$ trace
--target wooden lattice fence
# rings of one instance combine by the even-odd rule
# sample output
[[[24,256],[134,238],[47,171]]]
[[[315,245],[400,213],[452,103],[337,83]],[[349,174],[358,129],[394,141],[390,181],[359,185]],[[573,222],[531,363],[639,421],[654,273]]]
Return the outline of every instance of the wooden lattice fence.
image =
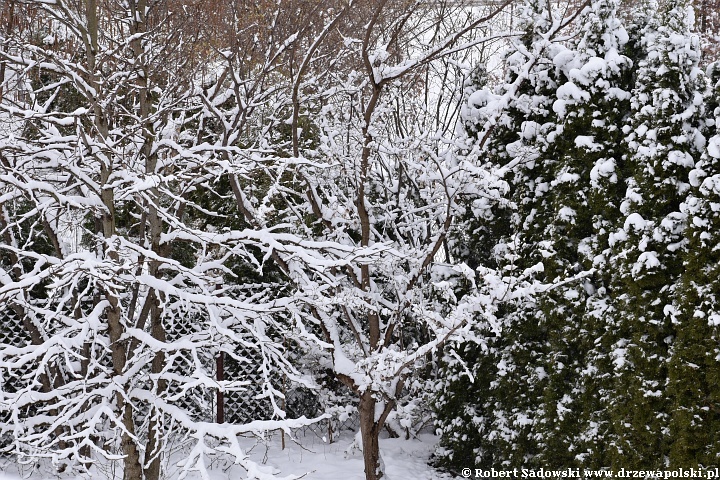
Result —
[[[185,388],[181,384],[169,382],[168,393],[173,402],[198,421],[219,421],[241,424],[256,420],[272,420],[273,409],[270,400],[263,397],[262,380],[258,368],[261,360],[257,351],[247,348],[236,352],[241,361],[227,357],[214,357],[208,352],[200,360],[205,371],[215,378],[247,383],[242,389],[221,393],[216,388],[204,387]],[[323,414],[323,407],[316,392],[303,388],[289,387],[279,375],[271,378],[276,390],[286,392],[286,401],[280,406],[285,407],[290,418],[305,416],[309,419]],[[22,347],[29,345],[31,341],[21,318],[11,309],[0,310],[0,346],[7,345]],[[357,416],[346,414],[305,427],[301,433],[305,435],[312,433],[330,442],[339,430],[357,429]],[[0,367],[0,398],[5,398],[4,393],[13,393],[27,385],[26,376],[32,373],[33,365],[27,365],[22,368],[11,370]],[[168,341],[181,341],[195,334],[201,323],[192,318],[166,320],[165,325]],[[195,362],[187,351],[173,354],[171,370],[181,374],[195,368]],[[0,423],[12,422],[7,409],[0,408]],[[103,361],[110,362],[109,356],[104,356]]]

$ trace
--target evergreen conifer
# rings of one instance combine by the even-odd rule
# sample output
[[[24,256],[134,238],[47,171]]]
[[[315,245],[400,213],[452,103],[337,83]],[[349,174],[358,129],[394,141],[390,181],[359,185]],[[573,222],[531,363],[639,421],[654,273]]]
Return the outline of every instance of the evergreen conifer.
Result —
[[[709,137],[708,145],[696,167],[690,174],[691,192],[681,209],[688,217],[686,235],[688,247],[685,253],[684,270],[677,290],[676,301],[678,314],[674,320],[676,335],[669,364],[669,381],[668,390],[671,400],[670,436],[673,440],[670,451],[670,464],[678,467],[683,466],[709,467],[717,465],[720,454],[720,353],[720,309],[717,304],[720,297],[720,252],[717,247],[720,241],[720,138],[717,132],[717,123],[720,119],[720,110],[717,106],[720,95],[720,67],[716,64],[709,69],[710,88],[703,103],[708,109],[706,132]]]
[[[683,271],[682,254],[688,249],[684,234],[686,218],[679,208],[690,187],[689,174],[697,159],[700,134],[698,127],[697,69],[698,51],[691,43],[692,10],[688,5],[666,2],[659,5],[650,0],[645,4],[639,46],[643,54],[638,63],[637,77],[631,100],[631,118],[625,129],[628,151],[627,166],[630,173],[625,200],[621,206],[622,222],[612,239],[614,254],[611,266],[615,275],[615,300],[618,316],[617,330],[620,335],[612,353],[616,368],[615,400],[610,407],[615,438],[610,456],[613,467],[631,469],[662,468],[666,466],[671,440],[668,427],[672,407],[667,393],[668,361],[671,353],[678,311],[673,304],[679,279]]]

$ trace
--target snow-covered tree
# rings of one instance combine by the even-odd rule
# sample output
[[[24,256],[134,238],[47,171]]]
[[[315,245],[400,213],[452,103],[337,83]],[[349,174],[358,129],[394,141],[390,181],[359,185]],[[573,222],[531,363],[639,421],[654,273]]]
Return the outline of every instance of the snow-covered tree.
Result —
[[[282,396],[270,379],[273,370],[304,384],[277,339],[311,350],[320,364],[351,390],[359,403],[361,445],[369,480],[383,476],[377,437],[391,417],[405,427],[417,402],[407,401],[434,352],[448,341],[472,335],[472,323],[492,316],[502,283],[489,271],[480,276],[442,253],[458,212],[459,194],[486,194],[492,202],[500,182],[463,150],[433,116],[447,102],[428,87],[427,77],[442,59],[448,65],[469,48],[487,41],[479,29],[510,4],[448,13],[449,6],[380,1],[305,6],[283,1],[269,11],[245,12],[226,4],[228,18],[213,26],[241,31],[232,43],[198,33],[193,22],[178,24],[187,5],[151,0],[108,5],[90,0],[79,7],[65,2],[36,3],[55,30],[37,46],[15,39],[2,57],[29,87],[29,102],[1,104],[10,124],[23,126],[0,145],[4,165],[1,178],[7,212],[2,247],[22,269],[3,274],[2,299],[19,307],[39,335],[32,345],[3,345],[3,369],[40,365],[35,378],[3,400],[16,418],[3,427],[14,435],[14,448],[31,459],[43,455],[71,465],[122,457],[125,478],[158,478],[162,473],[168,442],[179,436],[190,440],[182,468],[206,471],[205,456],[225,451],[258,475],[236,444],[236,434],[303,423],[253,422],[249,425],[219,425],[194,418],[177,404],[192,388],[243,391],[243,381],[215,380],[210,364],[220,355],[242,363],[241,348],[255,351],[264,378],[262,395],[274,402]],[[56,248],[52,255],[33,252],[18,244],[14,232],[29,223],[42,227]],[[39,304],[23,295],[34,284],[50,294]],[[43,414],[15,429],[26,408],[42,408]],[[178,337],[174,324],[190,318],[193,329]],[[452,286],[461,281],[470,286],[464,296],[456,296]],[[239,279],[255,279],[262,286],[243,285]],[[15,207],[26,202],[30,215]]]
[[[544,226],[543,238],[548,246],[543,261],[546,281],[560,281],[589,271],[577,281],[562,284],[540,297],[539,306],[545,318],[548,337],[545,368],[549,377],[544,395],[543,446],[542,463],[560,466],[566,465],[602,466],[609,423],[605,417],[607,402],[612,396],[608,379],[608,336],[613,330],[609,314],[608,273],[605,263],[608,252],[608,234],[619,213],[618,209],[622,193],[621,148],[623,134],[620,127],[629,109],[627,84],[630,60],[621,54],[629,38],[617,16],[617,1],[593,1],[578,20],[584,33],[577,44],[555,57],[555,63],[562,65],[565,82],[557,88],[553,109],[558,113],[558,134],[552,148],[554,159],[549,185],[550,208],[540,221]],[[559,456],[553,452],[567,452]]]
[[[554,286],[513,308],[506,303],[500,313],[502,334],[479,347],[463,345],[446,355],[445,380],[440,382],[438,424],[444,434],[439,454],[443,464],[567,466],[645,468],[666,465],[711,464],[714,441],[712,368],[694,368],[715,358],[714,326],[696,315],[712,302],[711,257],[698,243],[711,232],[711,189],[712,141],[697,169],[690,173],[704,148],[703,125],[713,127],[713,119],[702,122],[703,104],[713,105],[714,95],[702,100],[703,76],[698,66],[700,42],[692,34],[692,11],[686,6],[645,4],[628,34],[619,22],[616,2],[594,1],[580,18],[580,38],[552,51],[549,83],[527,73],[529,91],[507,85],[499,94],[485,87],[469,97],[467,109],[474,121],[468,130],[475,141],[486,146],[486,160],[506,167],[513,215],[508,242],[501,242],[497,234],[507,226],[493,228],[491,210],[468,222],[461,252],[476,261],[516,267],[515,276],[539,262],[543,268],[535,277]],[[490,128],[486,127],[489,110],[498,103],[505,107]],[[522,97],[535,108],[517,116],[511,115]],[[524,151],[532,162],[513,164],[509,153]],[[535,134],[517,137],[533,121]],[[509,253],[515,254],[514,263],[497,259]],[[539,36],[531,44],[537,49],[547,37]],[[696,192],[684,202],[692,181]]]
[[[352,260],[342,267],[319,270],[296,284],[307,300],[308,329],[318,336],[328,350],[322,363],[357,396],[361,429],[358,440],[364,455],[366,479],[376,479],[383,475],[377,437],[390,419],[412,409],[405,392],[415,390],[432,354],[448,341],[468,335],[480,312],[493,315],[495,284],[480,278],[450,257],[440,262],[445,242],[459,212],[458,196],[469,190],[494,194],[496,178],[460,154],[460,149],[431,118],[437,106],[432,97],[421,96],[427,70],[441,59],[476,42],[470,35],[498,11],[460,16],[426,5],[411,8],[382,1],[371,7],[367,17],[336,17],[311,43],[292,78],[288,115],[282,120],[291,126],[290,141],[273,156],[263,152],[269,167],[291,169],[298,186],[293,192],[276,189],[274,195],[291,208],[285,211],[303,222],[298,227],[307,238],[354,248],[375,249],[374,261]],[[248,222],[268,225],[258,205],[239,186],[234,191]],[[303,143],[301,119],[306,117],[317,133],[318,143]],[[452,284],[461,281],[472,285],[464,297],[454,295]],[[430,42],[424,36],[427,31],[433,32]]]
[[[702,97],[698,89],[702,74],[698,67],[699,53],[698,38],[692,35],[693,21],[692,9],[685,3],[664,2],[659,4],[646,1],[637,15],[640,21],[636,83],[632,92],[630,121],[625,130],[629,152],[626,160],[629,177],[625,199],[621,207],[622,217],[618,230],[612,233],[613,258],[609,267],[614,270],[618,337],[611,352],[616,368],[616,395],[611,410],[615,435],[611,456],[613,466],[629,468],[665,467],[671,439],[668,428],[672,406],[667,393],[668,370],[678,313],[674,300],[683,265],[683,253],[688,248],[685,236],[686,216],[679,207],[690,188],[689,173],[695,165],[704,141],[699,129],[699,119]]]
[[[562,129],[554,107],[558,87],[566,81],[568,61],[574,57],[561,44],[551,42],[562,20],[552,18],[549,5],[543,2],[528,2],[522,11],[522,37],[512,45],[507,62],[509,73],[505,85],[496,91],[486,87],[469,96],[465,112],[469,137],[483,152],[483,160],[502,173],[509,186],[505,202],[488,208],[482,198],[477,199],[466,220],[465,247],[456,254],[487,266],[499,266],[512,284],[529,276],[539,281],[556,282],[578,274],[571,269],[543,274],[536,267],[550,265],[555,203],[553,178],[558,167],[557,145]],[[442,463],[455,466],[470,462],[480,466],[548,464],[542,456],[548,438],[547,419],[554,414],[545,408],[558,403],[545,397],[552,392],[547,375],[559,365],[548,361],[550,339],[555,335],[554,327],[537,302],[547,302],[550,294],[539,294],[533,302],[527,298],[502,305],[502,330],[482,332],[488,338],[482,348],[464,344],[446,357],[446,374],[440,384],[438,424],[444,434],[440,453]]]
[[[216,153],[225,146],[209,144],[208,106],[203,106],[200,81],[210,59],[197,57],[202,35],[185,6],[171,2],[139,0],[116,5],[88,2],[15,2],[16,15],[34,11],[48,29],[34,41],[15,33],[3,38],[2,63],[6,67],[0,108],[5,136],[0,141],[0,248],[2,255],[0,298],[23,322],[26,342],[0,346],[2,376],[14,377],[13,390],[3,390],[2,410],[9,413],[0,428],[9,439],[4,448],[24,461],[50,460],[60,468],[89,469],[94,462],[121,460],[125,479],[157,479],[164,475],[171,445],[183,438],[187,454],[179,467],[206,475],[208,455],[228,454],[258,478],[272,476],[259,471],[238,446],[237,434],[287,427],[289,423],[259,422],[248,425],[219,425],[182,407],[195,390],[245,391],[246,380],[217,380],[213,367],[218,354],[243,363],[242,350],[254,352],[258,370],[265,373],[261,393],[277,406],[280,395],[269,379],[272,370],[302,381],[275,340],[289,330],[287,318],[295,301],[291,294],[270,283],[261,291],[224,285],[223,277],[236,275],[232,265],[251,264],[265,282],[260,261],[271,251],[302,252],[310,266],[327,245],[307,243],[285,231],[252,229],[229,221],[220,229],[198,217],[229,217],[225,211],[204,209],[196,194],[228,195],[219,187],[228,172],[253,178],[252,164],[223,163]],[[179,336],[169,334],[185,319],[192,319],[193,328]],[[287,44],[277,38],[265,54],[277,55]],[[356,249],[344,248],[344,253],[359,257]]]
[[[512,276],[522,276],[525,271],[535,272],[536,279],[543,281],[543,260],[547,252],[544,221],[552,209],[549,188],[556,159],[553,150],[557,135],[557,117],[553,109],[554,93],[563,74],[552,60],[565,48],[561,45],[551,43],[547,37],[555,21],[549,3],[531,1],[525,5],[520,26],[525,32],[508,62],[519,76],[526,74],[529,88],[525,91],[518,91],[513,99],[518,116],[514,119],[516,140],[505,147],[514,165],[507,173],[510,186],[510,198],[515,207],[510,220],[511,232],[504,242],[506,250],[501,266]],[[494,382],[494,394],[502,407],[495,411],[490,432],[501,458],[512,466],[533,465],[542,449],[544,405],[542,392],[546,389],[548,378],[544,355],[547,350],[548,328],[547,319],[538,309],[537,299],[520,301],[508,307],[503,319],[502,339],[498,353],[499,377]],[[526,61],[534,59],[532,69],[525,73]]]
[[[676,333],[668,368],[669,383],[668,389],[671,405],[669,433],[673,441],[669,453],[670,465],[697,465],[708,466],[717,463],[720,450],[717,413],[720,399],[720,392],[717,387],[720,374],[717,361],[718,352],[718,267],[717,248],[719,184],[720,139],[717,128],[720,117],[720,72],[716,63],[708,69],[709,90],[705,96],[707,147],[690,175],[691,191],[681,210],[687,217],[686,235],[688,247],[684,255],[684,270],[677,288],[676,303],[678,315],[674,322]]]
[[[491,385],[497,376],[497,326],[487,323],[476,327],[477,335],[484,338],[483,344],[472,342],[451,343],[445,347],[433,401],[436,426],[441,436],[441,445],[436,453],[438,466],[451,467],[491,465],[494,452],[486,435],[492,422],[493,398]],[[473,268],[483,267],[497,268],[503,257],[497,250],[509,234],[511,206],[507,196],[507,185],[498,184],[503,190],[498,191],[501,201],[471,195],[460,199],[463,211],[458,217],[459,227],[452,232],[449,241],[449,254]],[[484,127],[483,110],[495,95],[491,91],[485,66],[481,64],[470,73],[465,85],[461,115],[461,138],[466,138],[469,150],[478,141],[476,129]],[[513,113],[507,113],[496,127],[488,141],[487,153],[482,160],[490,168],[500,168],[510,161],[505,150],[505,140],[509,143],[516,139]],[[462,293],[464,285],[460,283],[456,288]]]

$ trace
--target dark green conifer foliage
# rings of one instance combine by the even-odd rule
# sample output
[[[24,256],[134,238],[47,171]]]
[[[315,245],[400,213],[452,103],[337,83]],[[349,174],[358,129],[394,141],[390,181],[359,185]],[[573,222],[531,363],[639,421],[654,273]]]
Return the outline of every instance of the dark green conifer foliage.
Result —
[[[717,123],[720,119],[720,110],[717,106],[720,95],[720,68],[716,65],[710,68],[709,78],[711,86],[704,103],[708,109],[706,134],[709,138],[708,146],[697,166],[691,173],[692,191],[682,209],[688,216],[687,238],[689,243],[685,258],[683,273],[676,297],[678,313],[675,323],[676,335],[669,367],[669,383],[668,390],[671,400],[670,436],[674,440],[670,450],[670,465],[715,467],[720,459],[720,334],[718,328],[720,324],[720,252],[717,247],[720,243],[720,137],[717,132]]]
[[[517,280],[540,264],[531,276],[558,285],[533,299],[503,306],[501,336],[489,331],[487,345],[459,346],[446,359],[447,382],[439,384],[439,418],[446,465],[483,467],[656,469],[716,465],[720,451],[720,312],[717,305],[720,294],[720,134],[720,66],[711,70],[710,92],[703,99],[704,76],[699,68],[699,40],[692,35],[692,8],[686,3],[645,1],[634,14],[627,33],[617,19],[618,0],[595,0],[582,16],[583,34],[569,50],[546,44],[539,33],[547,19],[538,3],[526,5],[527,33],[508,62],[510,70],[535,54],[538,59],[487,139],[487,160],[507,170],[509,208],[467,208],[463,241],[456,244],[471,266],[493,265]],[[469,97],[479,126],[484,124],[487,106],[500,97],[484,87]],[[470,138],[481,129],[469,125]]]
[[[546,221],[552,209],[550,190],[556,158],[553,148],[558,134],[557,114],[552,109],[558,84],[563,81],[562,72],[552,61],[565,47],[548,42],[543,36],[552,21],[549,4],[542,1],[527,2],[522,16],[526,33],[517,47],[518,53],[508,59],[509,66],[520,69],[530,57],[535,60],[525,83],[513,98],[514,108],[515,137],[511,143],[506,143],[506,151],[513,165],[507,179],[510,184],[510,198],[515,208],[509,223],[511,231],[502,244],[505,255],[499,264],[508,275],[520,277],[526,272],[534,272],[542,278],[539,267],[551,247],[546,240]],[[503,319],[503,334],[497,343],[498,376],[491,384],[491,394],[495,403],[489,433],[496,456],[492,466],[522,467],[547,466],[541,454],[544,448],[543,395],[548,383],[547,357],[549,324],[535,303],[525,300],[508,306]]]
[[[471,342],[449,345],[442,360],[434,407],[437,416],[436,425],[442,436],[436,458],[438,465],[452,469],[467,466],[478,466],[492,464],[492,450],[486,435],[491,419],[490,383],[497,373],[495,355],[495,336],[491,331],[479,332],[488,339],[485,348]],[[460,221],[460,226],[450,236],[450,249],[453,256],[463,260],[471,269],[482,265],[497,265],[497,259],[494,250],[503,235],[497,225],[508,225],[510,210],[506,205],[492,205],[487,209],[480,198],[464,198],[465,215]],[[484,65],[480,64],[471,74],[465,84],[462,116],[467,139],[469,151],[478,140],[478,129],[482,128],[482,118],[481,109],[487,105],[487,74]],[[503,148],[494,149],[489,161],[498,166],[508,162]],[[496,135],[511,135],[508,125],[501,125],[496,130]],[[506,220],[496,224],[498,217]]]
[[[506,202],[483,210],[481,199],[467,205],[467,213],[461,235],[455,236],[453,254],[465,259],[472,268],[480,265],[503,268],[508,275],[515,275],[540,262],[542,257],[537,248],[527,242],[536,243],[541,231],[532,228],[547,178],[536,178],[546,172],[547,163],[540,153],[547,150],[547,135],[553,131],[552,93],[556,87],[554,67],[547,46],[540,43],[541,35],[549,26],[548,6],[545,2],[531,1],[525,5],[522,16],[526,33],[517,46],[518,52],[508,58],[508,74],[505,85],[495,94],[478,81],[468,97],[466,130],[471,141],[487,141],[484,160],[499,169],[510,166],[504,179],[510,184]],[[446,355],[437,407],[438,426],[444,434],[440,451],[440,463],[449,466],[475,465],[481,467],[508,465],[521,466],[538,452],[534,430],[541,399],[527,386],[541,384],[545,378],[541,363],[545,331],[539,323],[532,305],[508,305],[503,313],[505,324],[501,338],[493,332],[480,332],[489,338],[484,348],[474,345],[455,346],[457,357]],[[515,93],[486,140],[477,135],[487,119],[484,107],[512,89]],[[524,64],[532,57],[538,58],[528,78],[514,86]],[[464,371],[466,362],[469,366],[469,375]]]
[[[546,281],[552,283],[572,278],[583,272],[595,270],[593,274],[554,288],[541,297],[539,307],[545,316],[548,332],[548,351],[545,358],[549,379],[544,395],[544,463],[557,468],[602,466],[609,423],[605,417],[606,407],[603,401],[608,390],[608,337],[612,330],[607,323],[607,271],[604,267],[609,226],[617,216],[621,195],[621,131],[618,127],[629,111],[627,84],[630,61],[620,53],[627,41],[627,34],[616,16],[617,2],[610,0],[597,0],[586,10],[581,20],[585,33],[568,57],[564,71],[568,81],[558,88],[554,108],[560,119],[560,133],[552,146],[556,159],[550,184],[551,210],[543,221],[547,241],[550,246],[544,260]]]
[[[616,398],[611,407],[615,439],[610,456],[613,467],[630,469],[661,468],[666,465],[671,440],[668,429],[671,408],[667,391],[667,366],[672,346],[677,309],[673,305],[676,286],[683,270],[682,255],[688,247],[684,237],[685,217],[679,208],[689,189],[689,173],[698,157],[697,100],[696,95],[698,51],[690,41],[691,19],[687,5],[668,2],[659,5],[652,1],[645,3],[644,20],[639,44],[644,54],[638,63],[637,80],[631,99],[632,115],[627,129],[628,169],[632,174],[621,210],[624,216],[613,239],[614,256],[611,266],[615,273],[618,332],[627,337],[617,339],[612,356],[616,366]]]
[[[437,416],[437,425],[442,434],[438,456],[438,464],[451,468],[461,468],[467,465],[479,467],[493,465],[498,458],[495,446],[497,439],[490,434],[494,418],[493,414],[500,402],[495,397],[492,384],[498,375],[498,337],[489,328],[477,334],[487,339],[484,346],[471,343],[449,346],[443,359],[437,398],[434,406]],[[506,191],[505,201],[487,206],[484,198],[465,198],[465,216],[451,238],[451,252],[457,258],[461,258],[471,268],[482,266],[496,267],[504,261],[504,244],[510,235],[510,222],[512,211]],[[465,90],[466,103],[463,109],[463,119],[470,150],[481,140],[478,134],[487,119],[483,110],[494,97],[487,84],[485,67],[481,65],[472,72]],[[507,111],[502,115],[488,140],[486,161],[496,168],[503,168],[512,160],[505,146],[519,138],[517,134],[524,115],[512,103]],[[525,82],[520,91],[530,92],[531,86]],[[511,84],[518,76],[511,72],[507,80]]]
[[[442,436],[437,455],[437,465],[451,469],[464,468],[473,468],[492,464],[494,458],[492,444],[487,438],[488,429],[493,409],[487,396],[492,379],[497,373],[492,352],[470,342],[454,345],[449,348],[442,364],[442,379],[439,385],[434,407],[438,418],[436,424]]]

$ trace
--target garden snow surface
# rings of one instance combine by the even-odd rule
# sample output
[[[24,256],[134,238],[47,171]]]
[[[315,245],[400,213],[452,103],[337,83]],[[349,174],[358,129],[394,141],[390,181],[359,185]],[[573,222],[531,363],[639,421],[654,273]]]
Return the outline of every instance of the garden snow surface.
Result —
[[[291,479],[301,477],[305,480],[365,480],[362,452],[353,447],[353,433],[347,433],[330,443],[312,433],[292,440],[286,436],[286,447],[282,450],[280,434],[276,434],[264,441],[244,439],[241,445],[246,448],[251,459],[261,464],[265,473],[272,473],[279,479]],[[438,438],[429,434],[422,434],[410,440],[386,438],[380,439],[381,454],[385,467],[385,480],[449,480],[455,477],[431,468],[427,463]],[[122,479],[121,471],[107,468],[93,468],[90,475],[81,476],[55,473],[48,468],[33,468],[17,465],[7,459],[1,459],[0,464],[0,480],[57,480],[83,478],[102,479]],[[215,463],[209,471],[210,480],[232,479],[237,480],[247,478],[246,473],[237,466]],[[169,467],[168,479],[178,478],[180,472]],[[200,474],[193,473],[184,478],[196,480],[201,478]]]

